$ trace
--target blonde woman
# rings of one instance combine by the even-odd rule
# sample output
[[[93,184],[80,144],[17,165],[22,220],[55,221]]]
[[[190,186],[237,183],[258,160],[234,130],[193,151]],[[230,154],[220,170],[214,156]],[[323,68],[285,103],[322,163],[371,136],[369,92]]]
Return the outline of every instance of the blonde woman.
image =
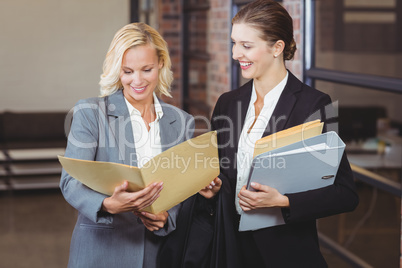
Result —
[[[156,30],[143,23],[133,23],[125,26],[116,33],[107,53],[100,82],[101,97],[79,100],[74,109],[74,115],[65,156],[80,159],[112,162],[141,167],[151,158],[165,150],[192,137],[194,125],[192,116],[158,99],[157,95],[161,94],[171,97],[169,90],[173,78],[167,44]],[[181,205],[156,215],[139,211],[155,202],[163,188],[163,183],[155,183],[138,192],[127,192],[127,181],[115,188],[113,196],[105,196],[86,187],[63,170],[60,185],[61,190],[68,203],[78,210],[78,217],[72,237],[70,249],[69,267],[155,267],[157,252],[164,237],[175,229],[176,218]],[[203,190],[206,195],[209,190]]]

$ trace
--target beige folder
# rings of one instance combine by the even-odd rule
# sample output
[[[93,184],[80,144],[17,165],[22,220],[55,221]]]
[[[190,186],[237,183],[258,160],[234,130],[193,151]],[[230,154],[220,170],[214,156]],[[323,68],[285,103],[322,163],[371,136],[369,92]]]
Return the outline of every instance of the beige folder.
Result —
[[[269,151],[307,139],[321,134],[323,127],[323,123],[318,120],[307,122],[275,133],[257,140],[254,151],[253,158],[261,154]]]
[[[178,204],[199,191],[210,183],[220,173],[217,145],[217,135],[216,131],[211,131],[177,145],[154,157],[141,168],[116,163],[84,160],[75,159],[59,156],[59,160],[66,172],[87,186],[94,190],[107,195],[112,195],[115,187],[122,184],[125,179],[129,182],[128,191],[137,191],[154,182],[164,181],[163,188],[157,200],[150,206],[144,209],[144,211],[155,213],[165,211]]]

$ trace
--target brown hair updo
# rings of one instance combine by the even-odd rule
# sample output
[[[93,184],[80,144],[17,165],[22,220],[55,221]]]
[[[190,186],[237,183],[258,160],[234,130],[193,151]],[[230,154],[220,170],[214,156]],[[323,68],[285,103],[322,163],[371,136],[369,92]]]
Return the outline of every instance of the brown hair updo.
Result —
[[[282,5],[277,2],[270,0],[257,0],[245,5],[235,16],[232,20],[232,25],[238,23],[243,23],[248,24],[255,28],[261,32],[260,38],[267,41],[271,45],[280,40],[284,41],[285,45],[283,52],[284,60],[291,60],[294,56],[296,49],[296,44],[293,35],[293,21],[290,15]]]

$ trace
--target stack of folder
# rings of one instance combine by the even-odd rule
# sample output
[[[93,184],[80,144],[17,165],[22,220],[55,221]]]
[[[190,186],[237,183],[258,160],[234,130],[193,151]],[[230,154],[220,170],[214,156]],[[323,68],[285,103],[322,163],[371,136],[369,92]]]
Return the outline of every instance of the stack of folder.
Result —
[[[345,146],[335,131],[322,134],[323,124],[320,120],[308,122],[273,134],[257,141],[254,152],[254,156],[247,185],[247,189],[252,190],[251,182],[255,182],[275,188],[282,194],[288,194],[312,190],[328,186],[333,184]],[[239,227],[239,231],[244,231],[255,230],[285,224],[280,208],[264,208],[248,211],[242,213]]]

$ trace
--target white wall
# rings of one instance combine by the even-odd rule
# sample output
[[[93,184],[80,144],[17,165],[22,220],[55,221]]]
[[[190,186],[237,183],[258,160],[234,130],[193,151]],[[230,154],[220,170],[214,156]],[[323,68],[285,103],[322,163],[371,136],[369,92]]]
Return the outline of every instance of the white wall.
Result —
[[[99,94],[99,78],[102,71],[102,65],[109,45],[116,31],[129,22],[129,0],[1,0],[0,7],[0,112],[7,110],[14,111],[65,111],[70,109],[78,99],[96,96]]]

